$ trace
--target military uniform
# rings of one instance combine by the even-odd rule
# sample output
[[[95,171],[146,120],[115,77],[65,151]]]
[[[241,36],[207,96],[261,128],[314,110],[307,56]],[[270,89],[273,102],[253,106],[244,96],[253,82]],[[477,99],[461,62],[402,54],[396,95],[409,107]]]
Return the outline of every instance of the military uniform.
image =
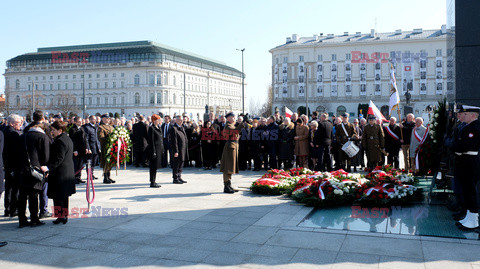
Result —
[[[382,154],[381,150],[383,149],[385,144],[384,133],[381,126],[377,124],[372,124],[374,125],[367,124],[364,128],[362,139],[362,145],[365,150],[367,157],[367,166],[372,169],[382,160]]]
[[[350,167],[352,158],[348,158],[350,157],[342,150],[341,149],[345,143],[346,143],[351,139],[358,139],[358,135],[353,124],[352,123],[348,123],[346,124],[342,122],[341,124],[337,125],[335,134],[337,143],[339,144],[339,154],[340,168],[345,169],[345,165],[347,165],[347,170],[350,170]]]
[[[114,129],[111,125],[101,124],[100,124],[98,128],[97,135],[101,146],[100,163],[100,167],[103,168],[104,174],[104,183],[107,183],[109,180],[111,184],[116,182],[110,179],[110,172],[113,166],[113,162],[107,163],[106,159],[107,145],[107,140]]]
[[[233,188],[231,186],[231,180],[232,174],[235,174],[239,172],[238,157],[239,144],[238,143],[240,130],[245,127],[243,123],[235,127],[235,123],[227,123],[223,132],[225,134],[221,136],[226,138],[225,145],[222,152],[221,161],[220,172],[223,172],[223,178],[225,187],[224,192],[233,192]]]
[[[453,143],[452,149],[455,153],[456,156],[455,167],[456,178],[460,184],[463,193],[465,206],[468,211],[466,217],[460,221],[461,228],[474,228],[478,227],[478,183],[480,179],[480,160],[479,156],[480,142],[480,120],[474,120],[463,128],[460,132],[457,139]],[[464,222],[470,218],[470,223]]]

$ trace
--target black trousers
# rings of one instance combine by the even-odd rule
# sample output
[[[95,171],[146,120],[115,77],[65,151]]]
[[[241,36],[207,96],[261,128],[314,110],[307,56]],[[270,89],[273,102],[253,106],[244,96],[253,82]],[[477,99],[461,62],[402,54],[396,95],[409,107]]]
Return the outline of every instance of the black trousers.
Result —
[[[14,173],[10,171],[6,171],[5,174],[5,193],[4,202],[5,210],[10,212],[10,214],[13,214],[18,208],[19,184],[18,186],[18,182],[19,180],[18,177]]]
[[[27,188],[21,187],[19,194],[18,213],[19,223],[23,223],[27,222],[26,212],[27,200],[29,205],[30,218],[32,222],[39,222],[39,217],[38,213],[39,209],[39,191],[32,188]]]
[[[83,163],[84,158],[82,157],[84,156],[74,156],[73,159],[74,166],[75,178],[77,179],[81,179],[81,171]]]
[[[173,178],[174,180],[178,180],[182,178],[181,174],[182,174],[183,169],[184,165],[184,160],[182,160],[179,158],[172,157],[172,170]]]
[[[157,167],[157,158],[150,158],[149,161],[149,169],[150,181],[151,183],[155,183],[156,182],[156,178],[157,170],[159,167]]]
[[[133,147],[135,148],[134,151],[135,156],[134,157],[134,162],[135,166],[144,165],[145,165],[146,162],[145,157],[145,148],[139,147]]]
[[[458,180],[461,186],[464,198],[465,208],[473,213],[478,213],[479,205],[479,180],[480,174],[478,168],[480,165],[480,161],[477,156],[462,155],[456,157],[456,163],[455,170],[458,174]]]
[[[170,147],[169,143],[167,139],[168,138],[164,138],[163,142],[164,146],[164,150],[162,154],[162,167],[167,167],[170,162],[171,164],[171,157],[170,159],[168,158]]]
[[[389,155],[387,157],[387,164],[390,164],[394,166],[394,168],[398,169],[399,167],[399,148],[398,150],[388,151]]]
[[[317,163],[315,167],[316,172],[317,171],[323,171],[321,172],[327,171],[329,172],[333,170],[332,165],[332,157],[330,149],[330,146],[326,145],[324,145],[319,147],[319,149],[317,159]]]
[[[69,197],[65,197],[63,198],[55,198],[53,199],[54,203],[54,211],[53,213],[54,217],[61,218],[67,218],[69,214]]]

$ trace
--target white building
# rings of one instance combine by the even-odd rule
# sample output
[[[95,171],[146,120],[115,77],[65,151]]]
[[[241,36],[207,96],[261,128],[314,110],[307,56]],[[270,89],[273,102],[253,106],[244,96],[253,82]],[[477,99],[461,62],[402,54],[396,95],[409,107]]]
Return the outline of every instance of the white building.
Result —
[[[398,30],[387,33],[377,33],[373,30],[368,34],[358,32],[352,35],[346,32],[342,35],[322,34],[311,37],[300,37],[296,35],[287,38],[286,43],[271,49],[272,59],[272,82],[274,94],[273,108],[282,111],[284,106],[295,111],[306,104],[308,97],[308,106],[311,111],[329,112],[331,116],[348,111],[352,117],[357,117],[360,112],[359,105],[367,105],[371,99],[387,117],[389,97],[391,93],[390,80],[390,70],[392,63],[395,70],[397,85],[401,99],[401,113],[412,111],[416,115],[425,116],[427,106],[437,104],[447,92],[446,77],[446,27],[442,25],[441,29],[433,30],[415,29],[411,31]],[[410,108],[405,108],[407,91],[411,95]],[[453,85],[448,85],[448,90],[453,90]]]
[[[149,41],[130,42],[39,48],[37,52],[20,55],[7,61],[7,68],[4,75],[6,80],[6,102],[9,113],[18,113],[25,115],[31,111],[33,95],[35,109],[42,109],[49,113],[72,112],[82,115],[83,94],[85,90],[86,114],[118,113],[130,118],[135,113],[147,115],[160,112],[172,115],[184,112],[184,99],[186,103],[186,111],[193,119],[202,118],[207,103],[211,111],[221,114],[231,110],[238,112],[242,112],[242,73],[220,62]]]

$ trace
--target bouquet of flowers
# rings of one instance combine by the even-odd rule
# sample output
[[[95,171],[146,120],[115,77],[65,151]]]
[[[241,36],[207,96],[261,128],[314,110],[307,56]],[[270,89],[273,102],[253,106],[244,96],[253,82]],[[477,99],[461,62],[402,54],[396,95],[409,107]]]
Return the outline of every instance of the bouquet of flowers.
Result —
[[[129,161],[131,157],[130,154],[131,150],[132,142],[130,138],[129,131],[123,126],[117,126],[110,135],[107,140],[107,144],[106,158],[107,163],[117,164],[117,168],[122,163],[124,164]]]

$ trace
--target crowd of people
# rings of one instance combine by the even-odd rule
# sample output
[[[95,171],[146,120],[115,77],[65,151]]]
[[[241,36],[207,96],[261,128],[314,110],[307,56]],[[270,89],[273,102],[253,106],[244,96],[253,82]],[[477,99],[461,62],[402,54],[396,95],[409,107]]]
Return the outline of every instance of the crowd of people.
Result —
[[[101,166],[104,185],[115,183],[110,172],[114,163],[106,161],[106,141],[116,126],[125,126],[133,140],[131,164],[137,167],[149,167],[150,187],[155,188],[162,187],[155,181],[158,168],[171,167],[173,183],[178,184],[188,183],[182,177],[183,166],[211,170],[219,167],[224,174],[224,192],[231,193],[236,191],[231,185],[231,176],[241,170],[289,169],[293,167],[305,167],[319,171],[328,171],[343,169],[348,172],[367,167],[372,168],[386,162],[399,168],[399,150],[404,152],[406,169],[413,169],[415,149],[419,143],[416,137],[422,137],[426,130],[421,119],[409,114],[399,126],[393,116],[387,126],[372,116],[351,121],[347,113],[332,118],[326,113],[313,112],[311,118],[295,113],[290,117],[283,117],[278,112],[267,118],[261,117],[255,118],[231,113],[217,116],[211,112],[204,120],[194,121],[185,115],[170,116],[155,114],[147,117],[140,115],[131,119],[121,118],[112,118],[107,114],[100,116],[62,118],[61,114],[46,119],[41,111],[35,111],[31,123],[18,115],[12,114],[1,124],[5,178],[5,216],[18,216],[20,227],[44,225],[40,219],[53,216],[48,210],[48,198],[53,199],[55,211],[55,224],[68,222],[68,197],[75,193],[75,184],[86,183],[82,178],[82,172],[87,162],[91,164],[91,173],[94,180],[97,165]],[[350,140],[361,150],[354,156],[348,156],[342,148]],[[46,180],[35,179],[34,172],[43,174]],[[26,217],[27,200],[29,205],[30,221]]]

